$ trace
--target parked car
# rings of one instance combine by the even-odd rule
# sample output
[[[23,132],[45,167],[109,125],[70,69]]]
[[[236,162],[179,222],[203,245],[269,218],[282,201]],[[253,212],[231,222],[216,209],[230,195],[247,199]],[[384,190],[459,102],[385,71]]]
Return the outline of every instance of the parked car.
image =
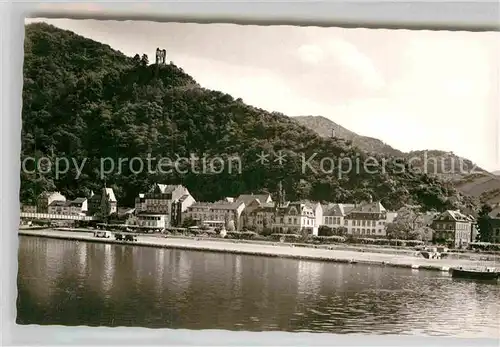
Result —
[[[94,237],[103,238],[110,238],[112,235],[113,234],[109,231],[103,230],[99,230],[94,232]]]
[[[124,240],[127,241],[133,241],[131,242],[137,241],[137,237],[134,235],[133,235],[127,234],[129,235],[125,235]]]

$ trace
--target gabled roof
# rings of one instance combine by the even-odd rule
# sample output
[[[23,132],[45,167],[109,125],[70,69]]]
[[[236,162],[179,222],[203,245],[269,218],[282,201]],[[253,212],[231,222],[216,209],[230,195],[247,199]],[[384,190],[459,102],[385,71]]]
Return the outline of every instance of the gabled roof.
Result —
[[[54,200],[56,201],[52,201],[49,205],[51,207],[65,207],[70,206],[71,202],[70,201]]]
[[[337,216],[339,217],[344,216],[353,210],[355,206],[354,204],[349,204],[331,203],[333,204],[323,205],[323,215],[326,216]]]
[[[386,210],[382,205],[380,202],[373,202],[369,203],[365,203],[354,207],[348,214],[355,213],[379,213],[386,212]]]
[[[71,203],[77,204],[81,204],[85,202],[88,199],[86,198],[80,197],[78,198],[77,198],[71,201]]]
[[[435,221],[444,221],[448,220],[455,221],[470,221],[469,217],[463,214],[460,211],[448,210],[438,215],[435,219]]]
[[[120,215],[130,214],[134,212],[135,210],[135,208],[127,207],[118,207],[117,210],[117,214]]]
[[[112,202],[117,202],[114,192],[112,188],[104,188],[104,190],[109,197],[109,200]]]
[[[56,192],[52,191],[53,192],[45,191],[43,192],[37,197],[42,198],[48,198],[54,195],[58,196],[62,196],[64,197],[60,192]]]
[[[496,218],[500,217],[500,205],[497,205],[489,214],[490,217],[492,218]]]
[[[236,201],[244,202],[246,206],[247,205],[251,202],[256,199],[259,200],[260,203],[264,203],[268,201],[267,200],[271,199],[271,195],[269,194],[243,194],[237,197]]]
[[[183,187],[182,185],[174,185],[160,184],[156,184],[153,188],[152,190],[154,191],[156,187],[160,190],[162,194],[169,194],[173,193],[176,189],[180,188],[184,188]]]
[[[182,202],[187,199],[190,195],[189,194],[185,194],[178,200],[181,202]]]

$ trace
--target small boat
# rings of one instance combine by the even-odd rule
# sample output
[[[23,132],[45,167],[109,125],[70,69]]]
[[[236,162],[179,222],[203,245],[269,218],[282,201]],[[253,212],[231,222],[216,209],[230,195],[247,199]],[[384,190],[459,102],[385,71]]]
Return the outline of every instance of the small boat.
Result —
[[[500,273],[495,271],[495,269],[490,268],[486,268],[482,270],[480,269],[465,269],[461,268],[452,268],[450,269],[452,277],[457,278],[467,278],[471,279],[490,280],[498,280]]]

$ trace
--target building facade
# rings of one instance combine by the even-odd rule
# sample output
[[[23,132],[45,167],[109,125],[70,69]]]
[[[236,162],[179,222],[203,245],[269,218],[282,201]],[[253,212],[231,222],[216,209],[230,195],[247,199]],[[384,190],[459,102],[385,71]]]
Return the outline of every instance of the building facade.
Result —
[[[55,201],[66,201],[66,197],[64,196],[59,192],[42,192],[37,199],[37,204],[36,209],[38,213],[48,213],[49,207],[50,204]]]
[[[276,213],[272,229],[277,232],[281,233],[288,232],[293,232],[295,233],[304,231],[316,236],[318,235],[319,224],[318,221],[322,219],[321,209],[322,210],[321,204],[317,203],[303,202],[295,202],[291,203],[287,203],[286,206],[277,206]],[[317,221],[316,215],[318,215],[318,219]]]
[[[235,230],[240,230],[241,228],[240,222],[242,213],[245,208],[245,203],[242,201],[236,201],[232,202],[225,200],[214,202],[197,202],[192,204],[183,215],[183,220],[190,219],[197,225],[217,225],[226,226],[227,223],[234,223]]]
[[[386,235],[387,216],[387,212],[380,202],[367,202],[355,206],[348,212],[344,218],[344,226],[347,230],[347,233],[351,235],[368,237],[369,236],[382,237]]]
[[[471,241],[474,221],[470,218],[472,217],[463,214],[459,211],[447,210],[436,217],[432,223],[432,229],[435,231],[434,236],[434,241],[442,243],[446,243],[450,246],[456,248],[466,248]]]
[[[148,193],[141,194],[136,198],[135,205],[135,210],[138,220],[151,221],[159,221],[159,225],[164,225],[163,228],[179,226],[182,221],[182,215],[195,201],[186,187],[179,185],[154,184]]]
[[[85,216],[87,213],[87,198],[77,198],[71,201],[66,201],[56,200],[51,203],[48,208],[48,214],[67,215],[74,215]]]
[[[347,204],[333,203],[331,204],[323,205],[323,216],[321,225],[323,225],[333,229],[341,228],[345,227],[344,220],[345,216],[356,206],[353,204]]]
[[[98,215],[104,217],[106,217],[117,212],[117,200],[114,193],[113,189],[111,188],[104,187],[100,192],[95,194],[92,192],[90,197],[88,200],[88,213],[92,216]]]

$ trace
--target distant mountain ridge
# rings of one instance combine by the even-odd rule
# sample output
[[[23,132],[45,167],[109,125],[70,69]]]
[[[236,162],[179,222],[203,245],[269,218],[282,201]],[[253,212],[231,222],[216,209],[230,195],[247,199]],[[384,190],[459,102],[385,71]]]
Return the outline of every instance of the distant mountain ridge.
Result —
[[[390,146],[378,139],[370,137],[362,136],[339,125],[323,116],[298,116],[292,118],[301,124],[315,131],[319,135],[323,137],[330,137],[333,129],[335,132],[335,136],[352,142],[353,145],[368,153],[375,152],[373,153],[387,154],[393,156],[405,156],[405,153]]]
[[[323,116],[312,116],[303,116],[293,117],[298,123],[313,130],[319,135],[323,137],[331,137],[335,132],[335,137],[341,138],[350,142],[361,150],[370,153],[374,153],[387,156],[392,156],[404,158],[410,160],[414,169],[421,170],[430,174],[434,174],[444,179],[453,181],[454,185],[462,192],[477,198],[484,202],[495,204],[500,202],[500,170],[490,173],[476,165],[469,159],[458,156],[451,152],[436,150],[420,150],[408,152],[403,152],[394,148],[380,140],[375,138],[360,135],[343,127]],[[427,165],[423,164],[427,161]]]

